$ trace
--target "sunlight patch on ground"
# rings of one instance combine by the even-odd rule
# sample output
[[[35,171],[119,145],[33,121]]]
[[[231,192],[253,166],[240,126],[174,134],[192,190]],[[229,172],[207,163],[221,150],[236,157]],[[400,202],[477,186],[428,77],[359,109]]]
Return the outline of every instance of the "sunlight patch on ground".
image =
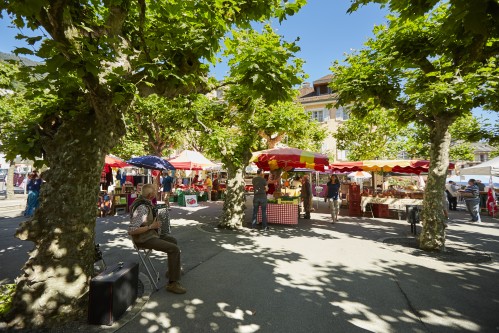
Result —
[[[201,223],[195,220],[185,219],[171,219],[171,227],[174,228],[181,225],[184,226],[195,226],[200,224]]]
[[[260,326],[256,324],[252,324],[248,325],[242,325],[236,328],[235,331],[237,333],[250,333],[257,332],[260,328]]]
[[[345,300],[340,302],[331,302],[332,305],[343,309],[343,312],[353,317],[357,317],[349,320],[349,322],[356,326],[370,331],[383,332],[388,332],[392,331],[390,324],[386,322],[381,318],[375,314],[364,304],[357,302],[352,302]]]
[[[199,205],[195,207],[173,206],[175,210],[180,210],[188,212],[194,212],[201,211],[201,210],[209,208],[208,206]]]
[[[463,318],[461,314],[456,314],[455,311],[452,311],[453,316],[448,312],[436,311],[438,310],[430,311],[419,311],[422,317],[424,322],[437,326],[441,326],[448,327],[451,322],[453,327],[458,327],[464,330],[477,332],[481,330],[480,326],[468,320]],[[441,320],[445,317],[445,321]]]
[[[6,253],[8,251],[12,250],[16,250],[16,248],[22,248],[22,245],[19,245],[15,246],[11,246],[7,248],[3,249],[0,250],[0,254],[2,253]]]
[[[221,311],[227,318],[239,320],[244,320],[244,311],[238,308],[237,308],[232,312],[226,310],[226,308],[230,306],[229,304],[225,303],[217,303],[218,306]]]
[[[120,235],[127,234],[127,228],[116,228],[104,232],[104,234],[109,235]]]
[[[321,291],[324,284],[319,278],[324,275],[319,271],[315,270],[313,267],[313,263],[306,261],[300,261],[288,262],[284,260],[276,260],[275,263],[274,274],[276,282],[284,286],[302,289],[305,290]]]
[[[166,312],[161,312],[157,313],[151,312],[158,307],[158,302],[148,302],[144,307],[143,311],[141,313],[140,324],[144,326],[148,326],[147,332],[156,332],[162,328],[168,328],[172,325],[171,320]]]

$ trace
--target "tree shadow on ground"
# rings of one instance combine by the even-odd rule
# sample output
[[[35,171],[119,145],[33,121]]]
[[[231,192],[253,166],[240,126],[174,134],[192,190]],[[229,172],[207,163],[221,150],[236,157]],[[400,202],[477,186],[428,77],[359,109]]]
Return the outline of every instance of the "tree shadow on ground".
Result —
[[[269,234],[240,231],[217,233],[212,231],[221,207],[217,204],[190,211],[172,208],[172,233],[179,241],[184,269],[183,283],[189,289],[186,295],[172,295],[161,289],[152,295],[142,312],[132,321],[120,329],[120,333],[142,331],[171,332],[333,332],[423,332],[494,331],[498,325],[499,300],[498,271],[496,265],[448,263],[425,257],[418,257],[381,242],[380,238],[408,236],[406,221],[376,220],[343,217],[340,223],[331,226],[320,212],[313,213],[314,220],[300,221],[297,227],[275,226]],[[127,215],[96,219],[96,242],[100,243],[107,265],[122,261],[140,261],[126,232],[130,220]],[[163,276],[166,270],[166,255],[154,250],[152,260]],[[449,238],[467,244],[470,235],[462,231],[449,233]],[[480,242],[496,244],[498,236],[476,233],[475,238],[481,237]],[[7,250],[6,255],[19,255],[26,247]],[[166,279],[162,278],[160,284],[165,285]]]

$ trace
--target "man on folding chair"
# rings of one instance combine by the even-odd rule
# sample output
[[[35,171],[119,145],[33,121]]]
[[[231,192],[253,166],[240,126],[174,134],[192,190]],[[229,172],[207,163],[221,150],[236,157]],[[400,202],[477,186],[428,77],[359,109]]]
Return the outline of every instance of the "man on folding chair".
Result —
[[[156,187],[152,184],[147,184],[142,187],[141,194],[133,203],[130,208],[131,214],[131,220],[128,232],[131,237],[138,248],[145,249],[151,249],[161,251],[167,253],[168,257],[168,276],[169,282],[165,289],[173,293],[182,294],[187,291],[179,282],[181,274],[180,249],[177,245],[177,239],[164,233],[161,234],[160,225],[151,201],[156,196]]]

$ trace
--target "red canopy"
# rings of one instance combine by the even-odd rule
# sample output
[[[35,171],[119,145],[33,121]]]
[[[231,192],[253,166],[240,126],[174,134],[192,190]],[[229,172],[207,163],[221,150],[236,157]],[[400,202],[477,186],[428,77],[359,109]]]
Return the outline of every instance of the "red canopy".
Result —
[[[107,155],[105,158],[105,165],[109,166],[110,167],[117,167],[119,168],[124,167],[130,165],[123,160],[119,158]]]
[[[294,168],[302,168],[313,169],[319,171],[324,171],[325,167],[329,164],[327,155],[306,151],[300,149],[287,147],[285,148],[277,148],[260,151],[253,153],[253,156],[250,161],[256,164],[260,168],[264,170],[270,170],[281,169],[286,170]]]
[[[329,169],[334,173],[343,173],[355,171],[380,171],[387,172],[406,173],[419,174],[423,172],[428,172],[430,163],[428,160],[365,160],[367,161],[347,162],[339,162],[330,164]],[[449,163],[449,169],[454,169],[455,165],[453,163]]]

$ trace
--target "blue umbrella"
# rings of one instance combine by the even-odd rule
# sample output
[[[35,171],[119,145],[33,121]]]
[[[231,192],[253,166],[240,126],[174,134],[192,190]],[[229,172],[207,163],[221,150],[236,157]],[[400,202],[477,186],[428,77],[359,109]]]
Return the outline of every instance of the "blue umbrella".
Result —
[[[151,155],[147,155],[145,156],[141,156],[132,158],[126,162],[129,164],[136,166],[150,169],[163,170],[175,170],[172,164],[168,162],[168,161],[157,156]]]

